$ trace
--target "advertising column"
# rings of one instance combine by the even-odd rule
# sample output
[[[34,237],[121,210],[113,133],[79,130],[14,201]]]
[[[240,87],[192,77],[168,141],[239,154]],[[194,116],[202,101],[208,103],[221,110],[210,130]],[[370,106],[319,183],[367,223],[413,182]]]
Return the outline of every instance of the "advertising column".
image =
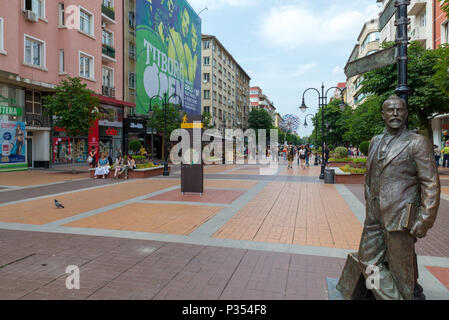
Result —
[[[137,0],[137,50],[138,54],[137,61],[137,91],[136,114],[147,114],[151,97],[162,96],[166,93],[170,96],[175,93],[180,96],[181,101],[174,98],[169,101],[173,103],[181,103],[185,112],[190,115],[201,115],[201,20],[195,12],[185,0],[153,1]],[[160,103],[160,98],[155,98],[152,103]]]

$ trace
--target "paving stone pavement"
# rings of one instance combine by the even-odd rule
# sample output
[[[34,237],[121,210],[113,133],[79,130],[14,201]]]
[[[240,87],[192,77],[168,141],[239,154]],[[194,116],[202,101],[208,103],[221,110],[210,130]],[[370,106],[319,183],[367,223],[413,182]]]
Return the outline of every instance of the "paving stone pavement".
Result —
[[[104,180],[53,181],[35,186],[1,186],[0,197],[0,299],[203,299],[207,300],[230,299],[263,300],[328,299],[327,279],[339,278],[347,253],[357,250],[364,217],[363,185],[326,185],[318,179],[319,167],[287,169],[282,163],[271,175],[259,175],[261,166],[241,165],[205,167],[205,190],[203,197],[189,194],[181,195],[177,170],[167,178],[160,177],[142,180]],[[449,211],[449,201],[443,199],[438,220],[426,239],[418,241],[417,248],[420,279],[428,299],[449,299],[449,217],[444,213]],[[80,271],[80,290],[66,289],[66,268],[71,265],[78,266]],[[64,209],[55,209],[52,200],[56,197],[68,206]]]

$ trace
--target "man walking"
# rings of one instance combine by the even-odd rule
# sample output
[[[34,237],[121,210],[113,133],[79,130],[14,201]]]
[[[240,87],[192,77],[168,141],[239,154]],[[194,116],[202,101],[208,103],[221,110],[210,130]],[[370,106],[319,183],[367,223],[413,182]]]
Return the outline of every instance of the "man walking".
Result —
[[[447,143],[446,141],[446,146],[442,149],[441,153],[443,154],[443,167],[448,167],[449,169],[449,140]]]

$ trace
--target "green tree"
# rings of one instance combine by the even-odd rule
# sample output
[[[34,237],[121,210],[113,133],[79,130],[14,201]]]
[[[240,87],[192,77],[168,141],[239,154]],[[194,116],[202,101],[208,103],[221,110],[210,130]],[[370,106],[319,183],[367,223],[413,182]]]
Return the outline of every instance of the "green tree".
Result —
[[[436,49],[438,63],[434,67],[435,73],[433,77],[434,81],[440,89],[445,95],[449,96],[449,44],[445,44]],[[447,4],[449,9],[449,1]]]
[[[205,111],[202,115],[202,120],[204,129],[209,129],[213,127],[211,123],[211,121],[212,117],[210,113],[206,112]]]
[[[446,0],[439,0],[442,5],[441,7],[442,9],[446,14],[449,19],[449,2]]]
[[[409,110],[409,127],[425,129],[429,133],[431,128],[429,120],[441,114],[449,112],[449,96],[441,90],[441,85],[435,81],[434,76],[440,65],[441,57],[441,51],[435,50],[428,50],[422,47],[419,42],[414,41],[410,45],[408,51],[409,62],[408,63],[408,82],[412,91],[409,97],[408,112]],[[389,95],[393,94],[397,84],[397,69],[396,65],[389,65],[364,74],[364,79],[361,84],[360,92],[367,94],[377,94],[383,102]]]
[[[181,127],[182,119],[186,113],[180,109],[179,106],[171,103],[169,103],[165,109],[162,104],[155,104],[151,106],[153,112],[152,117],[148,121],[147,126],[155,129],[160,133],[164,133],[165,126],[166,124],[166,130],[165,135],[167,137],[163,137],[163,144],[165,147],[165,138],[169,141],[171,132]]]
[[[249,128],[256,130],[259,129],[264,129],[268,130],[272,128],[273,128],[273,121],[271,115],[265,109],[261,108],[253,108],[249,114],[248,120],[248,124]]]
[[[376,95],[371,95],[361,104],[355,109],[347,123],[347,130],[343,136],[343,139],[350,142],[355,145],[359,145],[364,140],[370,141],[372,137],[381,133],[385,126],[384,122],[381,115],[383,99]]]
[[[55,88],[55,94],[44,97],[44,105],[47,115],[55,116],[54,125],[65,129],[68,135],[72,137],[84,135],[87,135],[94,122],[99,116],[98,108],[100,104],[100,98],[93,96],[94,92],[87,88],[86,84],[81,82],[79,78],[73,78],[69,77],[65,80],[62,80],[60,84]],[[75,155],[71,155],[72,165],[72,172],[74,172]],[[74,145],[74,138],[73,138],[72,145]]]
[[[347,140],[344,140],[344,134],[346,133],[348,125],[348,121],[350,120],[352,114],[352,110],[350,107],[346,107],[344,111],[340,110],[339,103],[340,105],[340,100],[332,100],[327,106],[324,115],[324,120],[325,124],[324,131],[324,140],[328,145],[332,145],[336,146],[341,145]],[[312,140],[314,144],[322,145],[322,130],[321,132],[322,124],[322,110],[321,107],[316,115],[312,120],[315,126],[311,136],[311,140]]]

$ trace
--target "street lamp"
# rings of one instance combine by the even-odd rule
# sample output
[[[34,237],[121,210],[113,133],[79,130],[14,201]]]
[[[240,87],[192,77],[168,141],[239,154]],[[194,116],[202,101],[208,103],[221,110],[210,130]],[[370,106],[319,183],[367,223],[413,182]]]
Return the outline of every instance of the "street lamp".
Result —
[[[164,167],[163,176],[169,176],[168,163],[168,143],[166,135],[167,127],[167,110],[169,106],[169,103],[172,98],[177,97],[181,102],[178,107],[179,110],[182,111],[182,100],[180,96],[176,94],[176,92],[172,94],[169,98],[167,93],[164,93],[163,97],[162,97],[158,95],[154,95],[150,100],[149,109],[149,113],[153,114],[152,105],[153,99],[158,98],[162,103],[164,114]]]
[[[324,131],[325,111],[327,106],[327,97],[329,90],[334,89],[339,89],[341,97],[341,102],[339,106],[341,110],[344,110],[345,106],[344,100],[343,93],[347,88],[332,87],[328,88],[326,92],[324,92],[324,82],[321,87],[321,94],[318,89],[314,88],[310,88],[306,89],[303,93],[301,106],[298,108],[304,113],[308,108],[305,103],[305,93],[310,90],[315,90],[318,94],[318,104],[319,108],[321,107],[322,120],[322,124],[321,128],[322,132],[322,161],[320,179],[324,179],[325,163],[324,150],[325,146]]]

